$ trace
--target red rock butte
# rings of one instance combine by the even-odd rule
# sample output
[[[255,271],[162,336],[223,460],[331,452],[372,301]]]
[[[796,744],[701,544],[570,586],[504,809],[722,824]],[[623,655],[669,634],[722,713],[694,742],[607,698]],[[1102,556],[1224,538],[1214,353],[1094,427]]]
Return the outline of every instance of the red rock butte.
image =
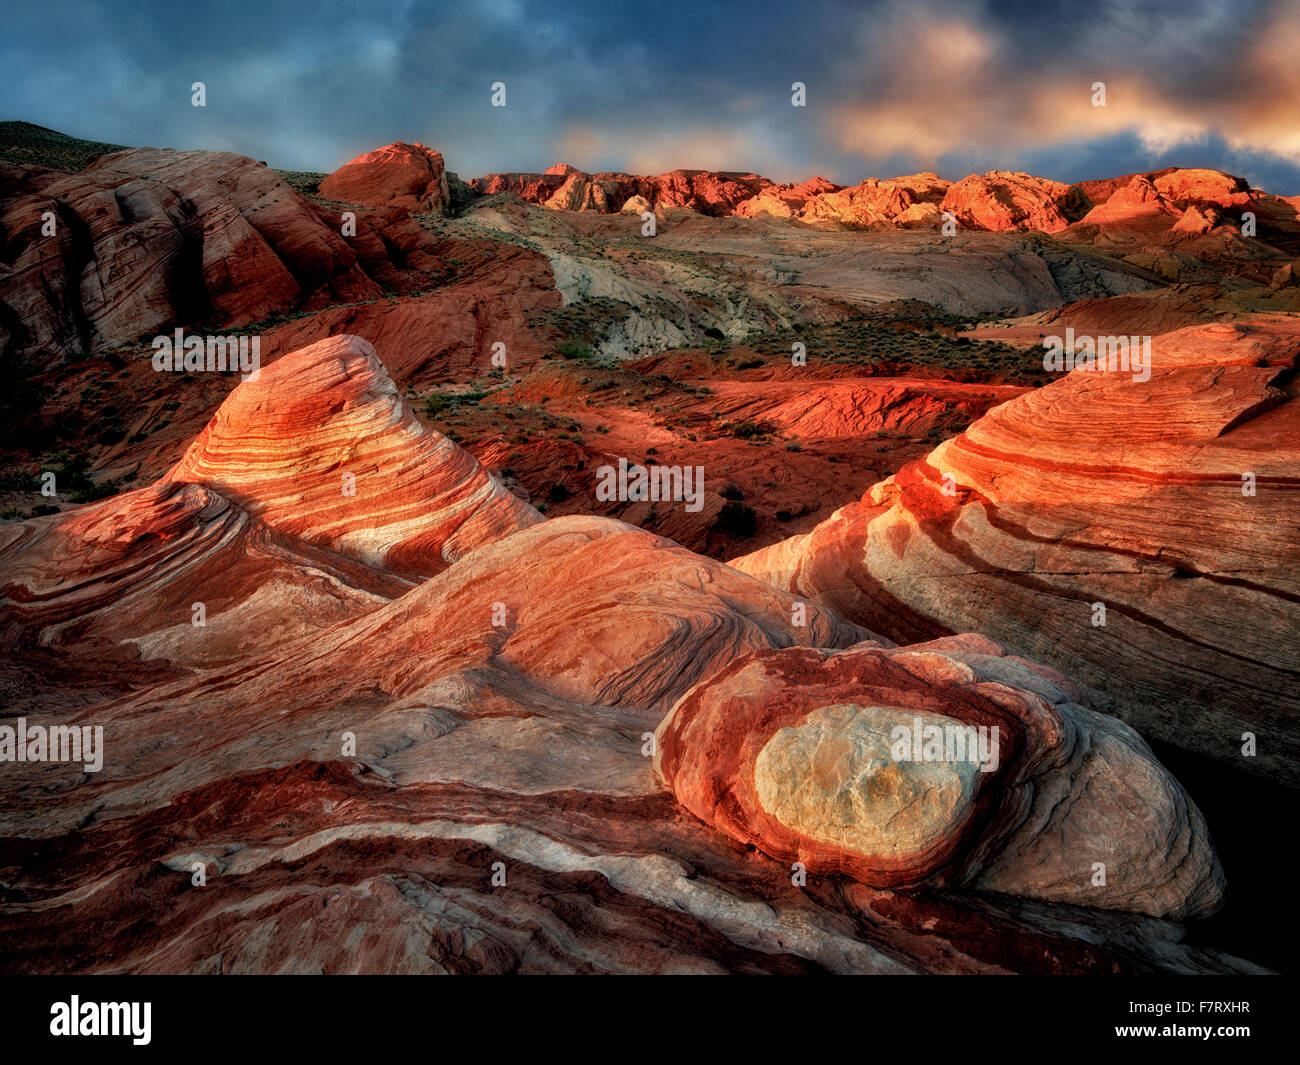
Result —
[[[395,143],[359,156],[325,178],[320,185],[321,195],[327,198],[374,207],[397,206],[423,212],[442,213],[451,199],[442,155],[420,144]]]

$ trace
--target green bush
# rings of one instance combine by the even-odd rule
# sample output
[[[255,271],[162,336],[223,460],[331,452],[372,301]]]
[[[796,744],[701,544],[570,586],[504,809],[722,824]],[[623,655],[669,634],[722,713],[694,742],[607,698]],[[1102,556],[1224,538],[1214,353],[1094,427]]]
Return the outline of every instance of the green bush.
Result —
[[[566,360],[589,360],[593,358],[594,354],[591,347],[574,337],[557,345],[557,353]]]
[[[757,532],[757,516],[752,507],[737,501],[729,501],[723,507],[713,528],[734,539],[746,539],[751,537]]]

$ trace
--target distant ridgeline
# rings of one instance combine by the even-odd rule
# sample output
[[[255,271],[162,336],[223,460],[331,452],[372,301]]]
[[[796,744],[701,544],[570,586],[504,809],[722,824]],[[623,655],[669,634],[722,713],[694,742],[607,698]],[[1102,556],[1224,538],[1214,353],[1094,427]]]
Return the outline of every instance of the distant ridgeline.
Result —
[[[68,172],[79,172],[97,155],[124,150],[126,146],[80,139],[33,124],[21,121],[0,122],[0,160],[21,165],[35,165]]]
[[[37,125],[22,121],[0,122],[0,161],[21,165],[34,165],[70,173],[80,172],[98,155],[126,150],[130,146],[80,139]],[[326,175],[313,172],[275,171],[291,186],[304,195],[316,195],[320,180]]]

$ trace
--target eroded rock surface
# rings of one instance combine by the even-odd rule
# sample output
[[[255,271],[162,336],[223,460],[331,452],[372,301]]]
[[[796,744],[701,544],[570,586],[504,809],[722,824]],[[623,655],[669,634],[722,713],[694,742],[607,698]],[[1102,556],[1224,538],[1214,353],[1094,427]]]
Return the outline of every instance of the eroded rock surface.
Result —
[[[1133,373],[1077,371],[993,409],[963,433],[879,484],[812,532],[733,561],[744,572],[817,600],[901,642],[976,629],[1083,682],[1097,706],[1174,745],[1293,781],[1300,779],[1300,623],[1295,576],[1300,566],[1300,429],[1294,382],[1300,334],[1292,320],[1191,327],[1155,337],[1149,381],[1135,381]],[[1243,757],[1244,733],[1259,737],[1258,754]]]
[[[412,211],[443,214],[451,203],[445,165],[441,154],[421,144],[395,143],[358,156],[323,179],[320,184],[320,194],[328,199],[373,207],[399,206]]]
[[[1168,917],[1205,916],[1221,903],[1225,883],[1199,811],[1131,728],[1080,705],[1071,684],[1059,674],[1010,655],[990,640],[968,635],[888,651],[876,646],[839,653],[799,650],[754,653],[699,685],[678,702],[657,730],[656,770],[684,806],[711,825],[784,861],[802,862],[810,873],[839,872],[876,887],[953,885]]]
[[[540,515],[497,482],[465,451],[419,422],[378,360],[369,342],[345,335],[320,342],[283,357],[237,387],[167,478],[173,481],[198,483],[217,489],[271,527],[368,563],[408,575],[428,576],[478,546],[542,520]]]
[[[1126,828],[1114,845],[1121,869],[1132,854],[1134,826],[1158,825],[1168,847],[1187,846],[1182,881],[1155,862],[1155,912],[1196,914],[1212,904],[1213,890],[1189,887],[1202,857],[1191,809],[1176,811],[1178,795],[1129,734],[1067,728],[1069,683],[976,642],[915,651],[909,662],[946,662],[907,688],[929,713],[950,714],[955,677],[979,692],[958,701],[1023,726],[1006,781],[949,788],[953,824],[899,835],[898,862],[920,870],[914,851],[952,852],[947,868],[988,849],[978,880],[880,888],[825,870],[796,887],[784,862],[701,825],[654,778],[651,738],[670,707],[759,655],[882,656],[889,642],[827,610],[637,528],[594,516],[520,520],[447,552],[475,512],[495,513],[494,492],[463,491],[478,475],[452,445],[414,425],[366,343],[345,336],[283,358],[237,388],[171,478],[104,503],[12,527],[3,544],[5,661],[0,684],[27,722],[103,728],[102,765],[94,773],[63,761],[8,763],[0,805],[0,915],[6,926],[4,966],[18,971],[185,972],[1253,972],[1252,964],[1180,942],[1180,929],[1163,920],[1040,901],[1028,909],[1005,891],[1076,902],[1083,812],[1100,810]],[[1121,808],[1079,793],[1101,765],[1150,780]],[[1054,815],[1037,805],[976,820],[996,794],[1026,797],[1058,787]],[[780,806],[793,747],[768,768],[768,802]],[[90,675],[129,651],[140,657],[110,688]],[[183,611],[190,596],[210,596],[209,631],[190,627]],[[1024,864],[996,859],[1042,851],[1033,883]],[[333,494],[355,466],[358,495]]]

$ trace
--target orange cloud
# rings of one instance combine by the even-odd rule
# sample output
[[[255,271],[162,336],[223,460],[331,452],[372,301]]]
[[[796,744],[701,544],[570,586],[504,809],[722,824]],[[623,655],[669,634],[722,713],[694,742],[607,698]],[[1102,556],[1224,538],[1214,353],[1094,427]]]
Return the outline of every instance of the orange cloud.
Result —
[[[1282,4],[1235,59],[1232,84],[1192,93],[1176,87],[1167,67],[1125,65],[1116,70],[1103,55],[1091,59],[1069,54],[1057,62],[1017,54],[1010,40],[994,26],[937,1],[901,6],[872,24],[859,59],[869,85],[862,100],[832,108],[825,130],[839,147],[869,159],[904,153],[932,163],[947,152],[1003,154],[1009,149],[1039,148],[1133,132],[1153,152],[1215,135],[1235,149],[1263,152],[1300,163],[1300,63],[1300,5]],[[1092,84],[1099,81],[1106,85],[1106,107],[1092,106]]]

